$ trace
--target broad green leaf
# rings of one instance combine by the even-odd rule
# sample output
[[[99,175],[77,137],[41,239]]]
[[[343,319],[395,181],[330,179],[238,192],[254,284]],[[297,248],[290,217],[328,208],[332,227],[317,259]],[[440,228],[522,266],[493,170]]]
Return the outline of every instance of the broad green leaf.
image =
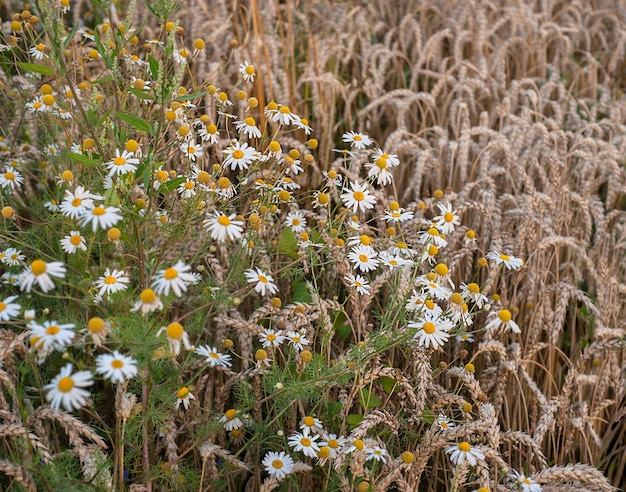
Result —
[[[105,205],[109,206],[113,206],[117,207],[119,205],[120,201],[119,197],[115,188],[112,188],[105,191]]]
[[[292,302],[298,302],[306,304],[310,304],[312,302],[312,298],[307,288],[306,283],[302,280],[298,280],[293,283],[292,288]]]
[[[127,89],[129,90],[128,91],[137,97],[144,100],[153,100],[154,98],[152,95],[142,90],[139,90],[132,87],[131,87]]]
[[[70,152],[67,156],[72,160],[81,164],[88,167],[92,167],[100,165],[103,162],[99,159],[94,159],[83,155]]]
[[[87,123],[93,128],[97,128],[98,127],[100,122],[97,113],[92,109],[88,109],[85,114],[86,114]]]
[[[285,227],[282,232],[279,238],[279,243],[278,247],[279,253],[283,254],[290,257],[294,259],[298,259],[297,250],[297,239],[292,229],[288,227]]]
[[[346,422],[351,430],[355,428],[359,425],[360,425],[364,418],[363,415],[357,414],[350,414],[346,416]]]
[[[22,69],[26,71],[37,73],[45,75],[54,75],[54,71],[50,67],[38,64],[34,64],[23,62],[17,62],[17,65]]]
[[[382,401],[372,392],[366,389],[361,389],[361,405],[365,408],[374,408],[381,405]]]
[[[199,98],[204,96],[209,93],[207,92],[209,91],[203,91],[201,92],[192,94],[188,94],[180,96],[174,99],[174,101],[185,101]]]
[[[397,385],[397,381],[393,378],[385,376],[381,379],[381,384],[383,389],[387,394],[391,394],[391,393]]]
[[[148,58],[149,65],[152,77],[155,81],[158,77],[159,62],[153,57],[153,56],[149,55]]]
[[[138,130],[143,132],[152,133],[153,129],[149,123],[143,119],[133,115],[127,113],[117,112],[116,116],[123,121]]]
[[[183,176],[168,180],[159,187],[159,191],[164,193],[168,193],[175,189],[187,179]]]

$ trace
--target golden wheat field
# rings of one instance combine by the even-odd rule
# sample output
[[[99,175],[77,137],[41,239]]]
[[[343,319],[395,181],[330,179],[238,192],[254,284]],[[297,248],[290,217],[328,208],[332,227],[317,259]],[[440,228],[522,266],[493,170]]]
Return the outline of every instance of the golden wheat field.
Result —
[[[399,0],[395,1],[201,0],[44,0],[29,2],[6,0],[0,4],[0,209],[0,491],[398,491],[521,492],[615,491],[626,486],[626,3],[616,0]]]

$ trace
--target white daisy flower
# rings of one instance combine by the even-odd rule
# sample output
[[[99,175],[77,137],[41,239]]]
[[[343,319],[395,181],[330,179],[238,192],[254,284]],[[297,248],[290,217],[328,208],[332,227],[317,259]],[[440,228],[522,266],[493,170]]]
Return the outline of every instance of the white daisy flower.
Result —
[[[377,461],[382,461],[388,454],[386,449],[382,447],[378,446],[374,446],[372,447],[368,447],[365,449],[366,457],[365,462],[372,460]]]
[[[79,371],[73,374],[73,364],[67,364],[53,380],[43,388],[48,390],[46,397],[50,403],[52,408],[59,409],[62,405],[66,410],[71,411],[79,409],[87,403],[90,393],[82,388],[93,385],[93,378],[91,372],[87,371]]]
[[[380,261],[377,258],[378,254],[371,246],[359,245],[352,248],[351,252],[348,255],[348,259],[353,263],[354,267],[363,272],[375,271]]]
[[[385,211],[384,219],[388,222],[394,222],[398,223],[403,222],[410,220],[414,218],[414,213],[410,211],[407,211],[403,208],[398,208],[394,210],[390,209]]]
[[[185,181],[178,186],[177,190],[183,199],[187,199],[196,196],[196,185],[195,181],[187,177]]]
[[[62,351],[70,345],[75,336],[74,329],[75,325],[70,323],[64,324],[60,324],[53,320],[51,321],[46,321],[41,325],[33,321],[28,324],[30,331],[30,342],[32,347],[41,352],[44,359],[52,350]]]
[[[521,330],[517,324],[512,319],[512,315],[510,311],[506,309],[502,309],[497,312],[493,311],[489,313],[487,323],[485,329],[488,331],[496,330],[500,328],[510,329],[512,331],[517,334],[521,334]]]
[[[204,228],[209,232],[214,240],[221,242],[228,240],[232,240],[241,238],[243,230],[244,221],[236,220],[236,215],[232,214],[228,216],[218,211],[214,211],[213,213],[209,214],[207,219],[203,223]]]
[[[180,323],[176,322],[173,322],[168,325],[160,328],[156,335],[157,337],[161,335],[161,333],[165,332],[169,343],[170,352],[177,357],[180,353],[180,346],[182,342],[186,350],[190,350],[191,346],[188,334]]]
[[[277,453],[275,452],[269,452],[263,459],[261,463],[265,467],[265,471],[271,476],[276,478],[277,480],[281,480],[291,473],[294,467],[294,461],[289,455],[284,452]]]
[[[442,234],[450,234],[455,230],[456,226],[460,225],[460,221],[458,215],[454,212],[450,203],[444,205],[439,203],[437,206],[439,208],[440,214],[439,216],[435,216],[433,220]]]
[[[0,186],[9,189],[14,190],[22,185],[24,181],[23,177],[16,169],[11,166],[7,166],[3,174],[0,174]]]
[[[445,300],[449,298],[452,293],[450,289],[445,286],[441,285],[437,279],[434,275],[427,274],[420,276],[416,280],[417,285],[422,286],[422,291],[441,300]]]
[[[73,193],[66,189],[64,198],[59,208],[62,214],[70,218],[75,219],[82,215],[88,208],[92,208],[94,199],[102,199],[103,197],[93,194],[82,186],[77,186]]]
[[[180,407],[181,403],[186,411],[190,405],[190,400],[195,400],[195,396],[191,393],[188,387],[184,386],[179,389],[176,394],[177,400],[175,406],[176,410]]]
[[[443,237],[441,235],[439,231],[436,227],[431,227],[426,231],[420,231],[418,234],[418,240],[420,244],[433,244],[439,248],[444,248],[447,244],[447,240]]]
[[[312,433],[317,434],[323,432],[323,424],[321,420],[315,417],[309,415],[302,418],[299,425],[304,435],[308,435]]]
[[[343,142],[350,143],[353,148],[359,149],[363,149],[373,143],[371,139],[366,135],[361,133],[349,131],[343,134],[342,137]]]
[[[299,211],[292,211],[288,213],[285,221],[285,225],[290,228],[296,233],[300,233],[305,231],[307,223],[305,216]]]
[[[223,153],[226,157],[222,164],[224,168],[229,167],[234,171],[238,169],[247,170],[251,163],[260,158],[261,154],[254,147],[250,147],[247,143],[236,142],[225,149]]]
[[[240,429],[243,425],[243,421],[239,418],[237,410],[233,409],[230,409],[225,412],[224,416],[220,418],[220,423],[222,423],[225,430],[229,432],[235,429]]]
[[[305,336],[303,332],[293,331],[288,331],[286,334],[287,338],[289,339],[290,345],[300,351],[304,349],[305,346],[309,344],[309,340]]]
[[[10,266],[17,266],[22,264],[25,257],[20,250],[15,249],[17,248],[8,247],[4,252],[0,253],[0,261]]]
[[[111,354],[101,354],[96,359],[96,373],[103,375],[105,379],[109,380],[114,384],[121,383],[136,376],[138,372],[136,359],[126,356],[116,350]]]
[[[317,453],[319,452],[319,446],[316,441],[319,437],[319,435],[305,434],[297,432],[289,438],[288,441],[289,446],[293,448],[296,452],[300,451],[306,456],[313,458],[317,457]]]
[[[368,282],[364,277],[360,275],[356,275],[348,274],[343,278],[348,282],[351,287],[356,288],[357,292],[362,295],[366,295],[370,294],[371,287]]]
[[[43,60],[44,58],[48,58],[48,54],[46,52],[46,48],[45,44],[41,43],[39,43],[29,49],[29,54],[35,58],[35,60]]]
[[[436,422],[438,427],[442,430],[446,431],[454,428],[454,423],[449,420],[444,414],[439,414],[439,415]]]
[[[264,329],[259,335],[259,342],[261,342],[264,348],[271,347],[278,347],[283,343],[286,338],[283,334],[282,330]]]
[[[495,251],[487,253],[486,258],[492,260],[496,261],[497,265],[504,264],[507,269],[517,269],[521,267],[523,263],[523,260],[511,255],[501,254]]]
[[[365,164],[364,167],[369,170],[367,176],[372,178],[376,178],[376,181],[379,186],[385,186],[391,183],[393,179],[393,176],[389,169],[390,167],[389,160],[386,158],[381,156],[376,158],[375,158],[374,162]]]
[[[191,270],[191,266],[185,264],[179,260],[174,266],[164,269],[158,271],[153,279],[152,286],[156,294],[168,295],[171,289],[177,297],[181,297],[183,292],[187,290],[188,286],[196,283],[196,278],[189,271]]]
[[[210,346],[200,346],[196,348],[195,353],[206,358],[206,362],[212,367],[219,366],[230,368],[232,365],[231,360],[231,356],[228,354],[223,354],[217,351],[215,347]]]
[[[513,470],[511,475],[514,479],[522,492],[542,492],[542,489],[541,485],[534,481],[534,480],[515,470]]]
[[[89,207],[79,216],[79,224],[81,227],[85,227],[91,224],[93,233],[100,227],[102,229],[108,229],[116,225],[123,217],[117,213],[121,210],[116,207],[96,205],[96,206]]]
[[[113,269],[107,268],[104,273],[104,275],[99,277],[97,281],[94,282],[94,286],[99,290],[98,295],[103,296],[106,294],[112,294],[126,289],[130,280],[126,275],[124,271],[120,271]]]
[[[22,305],[12,302],[19,296],[10,296],[1,301],[0,302],[0,322],[9,321],[11,317],[15,317],[18,315]]]
[[[179,146],[179,150],[187,157],[192,161],[195,162],[197,158],[201,157],[203,154],[203,147],[191,141],[186,141]]]
[[[341,198],[347,208],[351,208],[354,214],[358,210],[364,212],[368,209],[372,209],[376,202],[376,198],[369,192],[367,183],[359,184],[357,180],[351,183],[350,188],[343,187],[344,194],[341,194]]]
[[[240,64],[239,69],[240,75],[241,73],[242,79],[246,82],[254,82],[255,72],[255,67],[249,63],[246,59],[243,64]]]
[[[20,289],[30,293],[34,283],[37,283],[43,292],[46,293],[55,288],[54,282],[50,277],[59,278],[64,278],[66,273],[66,266],[61,262],[55,261],[48,263],[39,259],[32,262],[30,266],[20,274],[19,279]]]
[[[142,291],[140,295],[140,299],[135,303],[133,307],[130,311],[132,312],[141,311],[142,317],[149,312],[157,311],[163,309],[163,304],[160,298],[156,294],[153,289],[147,288]]]
[[[73,254],[77,252],[78,249],[85,251],[87,250],[85,239],[80,233],[79,231],[70,231],[69,235],[66,235],[60,242],[64,251],[69,254]]]
[[[273,278],[271,275],[264,273],[261,269],[257,267],[255,272],[255,269],[250,269],[243,273],[247,279],[248,283],[256,283],[254,290],[259,293],[265,297],[267,291],[267,295],[273,295],[279,291],[278,287],[273,282]]]
[[[344,437],[337,436],[336,434],[330,433],[322,436],[323,440],[319,442],[319,447],[327,447],[330,451],[329,458],[335,458],[342,452],[342,448],[347,444],[348,440]]]
[[[112,177],[115,175],[122,175],[130,172],[134,172],[139,164],[139,159],[132,157],[133,153],[125,150],[120,154],[119,149],[116,149],[114,158],[110,161],[105,163],[104,165],[109,171],[109,176]]]
[[[285,169],[286,174],[290,174],[297,175],[305,170],[301,165],[301,161],[297,159],[294,159],[288,155],[283,157],[281,164]]]
[[[482,309],[484,305],[488,303],[488,298],[480,292],[480,286],[475,283],[466,284],[461,282],[461,293],[464,300],[473,301],[478,309]]]
[[[295,124],[298,118],[295,114],[293,114],[288,106],[283,105],[279,105],[278,110],[274,112],[271,116],[272,121],[286,126],[288,125]]]
[[[468,442],[464,441],[459,444],[448,448],[445,453],[450,454],[450,458],[453,464],[460,465],[466,461],[468,462],[470,466],[476,466],[478,460],[484,460],[484,454],[476,449],[474,449]]]
[[[243,120],[236,122],[236,128],[239,134],[244,133],[249,139],[254,138],[260,138],[262,133],[260,129],[256,125],[256,120],[252,117],[248,117]]]
[[[388,251],[383,251],[379,254],[379,258],[383,265],[388,267],[391,269],[402,268],[403,266],[411,264],[412,262],[396,254],[393,254]]]
[[[408,323],[408,328],[419,328],[414,337],[414,338],[419,339],[419,345],[427,348],[431,347],[434,349],[441,347],[447,342],[450,336],[449,331],[453,328],[453,324],[446,318],[441,317],[437,318],[427,317],[423,320],[419,321],[412,321]]]

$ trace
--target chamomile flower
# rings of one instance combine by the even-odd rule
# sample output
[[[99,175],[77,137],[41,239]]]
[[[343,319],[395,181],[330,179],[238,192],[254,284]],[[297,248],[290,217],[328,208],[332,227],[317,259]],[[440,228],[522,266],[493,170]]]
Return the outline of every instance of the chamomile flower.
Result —
[[[1,301],[0,302],[0,322],[9,321],[11,317],[15,317],[18,315],[22,305],[12,302],[19,296],[10,296]]]
[[[304,349],[305,346],[309,344],[309,340],[305,336],[304,332],[293,331],[289,331],[285,334],[289,340],[290,345],[300,351]]]
[[[283,343],[286,338],[283,334],[282,330],[264,329],[259,335],[259,342],[261,342],[264,348],[270,347],[278,347]]]
[[[100,296],[111,294],[125,290],[128,286],[130,279],[126,276],[125,272],[114,269],[107,268],[104,273],[104,275],[99,277],[94,286],[99,289],[98,294]]]
[[[443,346],[448,340],[450,336],[449,331],[453,328],[453,324],[445,317],[434,318],[430,317],[426,317],[420,321],[412,321],[408,323],[408,328],[419,328],[414,337],[419,340],[419,346],[432,347],[433,349],[437,349]]]
[[[79,371],[73,374],[73,364],[67,364],[53,380],[43,388],[48,391],[46,397],[52,408],[59,409],[62,405],[66,410],[71,411],[79,409],[87,403],[90,395],[88,391],[83,388],[93,385],[93,377],[91,372],[87,371]]]
[[[385,211],[384,219],[388,222],[394,222],[398,223],[403,222],[410,220],[414,218],[414,213],[410,211],[405,211],[404,208],[399,208],[395,209],[389,209]]]
[[[342,137],[343,142],[348,143],[355,149],[363,149],[373,143],[371,139],[366,135],[361,133],[349,131],[343,134]]]
[[[431,227],[426,231],[420,231],[418,234],[418,240],[420,244],[433,244],[439,248],[442,248],[446,246],[448,242],[440,233],[440,231],[435,227]]]
[[[60,324],[53,320],[49,321],[44,321],[42,325],[33,321],[28,324],[30,331],[30,344],[36,349],[47,355],[53,350],[63,351],[66,346],[70,345],[75,336],[74,329],[75,325],[70,323],[64,324]]]
[[[480,286],[475,283],[468,283],[470,284],[461,283],[461,293],[464,299],[473,301],[478,309],[482,309],[484,305],[488,303],[488,298],[480,292]]]
[[[495,261],[497,265],[504,264],[508,270],[520,268],[523,264],[523,260],[511,255],[501,254],[494,251],[487,253],[486,258]]]
[[[20,250],[10,247],[0,254],[0,261],[5,264],[11,266],[18,266],[22,264],[25,257]]]
[[[108,229],[116,225],[123,218],[118,212],[121,210],[117,207],[96,205],[98,206],[87,207],[79,217],[79,223],[81,227],[85,227],[91,224],[92,230],[94,233],[99,227],[102,229]]]
[[[440,215],[433,218],[433,220],[441,233],[446,234],[452,233],[455,229],[456,226],[460,225],[459,216],[453,211],[452,207],[449,203],[445,205],[438,203],[437,206],[440,212]]]
[[[74,254],[80,249],[86,252],[87,248],[85,238],[81,235],[79,231],[70,231],[69,235],[66,235],[60,242],[64,251],[69,254]]]
[[[450,458],[453,464],[460,465],[467,461],[470,466],[476,466],[478,460],[484,460],[485,457],[483,453],[471,446],[469,442],[463,441],[457,445],[449,447],[446,451],[446,453],[450,454]]]
[[[215,210],[213,213],[208,214],[208,218],[203,223],[204,228],[210,233],[212,238],[217,241],[222,242],[241,238],[243,230],[244,221],[236,220],[236,215],[232,214],[228,216]]]
[[[255,119],[252,117],[248,117],[243,120],[236,122],[236,128],[238,133],[246,135],[248,139],[255,138],[261,138],[261,130],[257,127]]]
[[[294,461],[289,455],[284,452],[277,453],[275,452],[269,452],[263,459],[261,463],[265,468],[265,470],[270,476],[274,477],[278,480],[281,480],[291,473],[294,468]]]
[[[184,142],[179,146],[179,150],[188,158],[192,161],[195,162],[197,158],[201,157],[203,154],[203,147],[189,140]]]
[[[87,209],[94,207],[94,199],[102,199],[103,197],[93,194],[82,186],[77,186],[73,193],[66,189],[64,198],[59,208],[62,214],[72,219],[76,219],[77,218],[87,211]]]
[[[378,254],[371,246],[359,245],[352,248],[351,252],[348,255],[348,259],[353,263],[354,267],[363,272],[375,271],[380,261],[377,258]]]
[[[185,181],[178,186],[177,190],[180,195],[182,199],[187,199],[196,196],[196,182],[188,177],[187,177]]]
[[[297,121],[297,116],[293,114],[288,106],[283,105],[279,105],[278,109],[271,115],[271,120],[275,122],[285,126],[293,124]]]
[[[187,386],[182,386],[176,393],[177,400],[175,406],[176,410],[180,407],[181,403],[186,411],[189,408],[191,400],[195,400],[195,396],[191,392]]]
[[[29,49],[29,54],[36,60],[43,60],[44,58],[48,58],[48,54],[46,52],[46,48],[45,44],[41,43],[39,43]]]
[[[444,414],[439,414],[439,415],[436,422],[438,427],[442,430],[446,431],[451,430],[454,428],[454,423],[449,420]]]
[[[260,158],[261,154],[253,147],[251,147],[246,143],[235,142],[224,150],[223,153],[226,157],[222,164],[224,168],[230,167],[234,172],[236,169],[247,170],[251,163]]]
[[[383,265],[391,269],[402,268],[403,266],[411,264],[411,261],[403,258],[400,255],[394,254],[388,251],[383,251],[379,254],[379,258]]]
[[[239,69],[240,74],[245,82],[254,82],[255,72],[255,68],[251,63],[250,65],[246,59],[244,63],[240,64]]]
[[[292,211],[288,213],[285,221],[285,225],[290,228],[296,233],[300,233],[306,230],[307,221],[304,215],[299,211]]]
[[[143,316],[149,312],[157,311],[163,309],[163,304],[160,298],[156,294],[153,289],[147,288],[142,291],[140,295],[140,299],[136,302],[130,312],[135,312],[140,310]]]
[[[388,454],[386,449],[380,446],[374,446],[372,447],[366,447],[365,449],[366,457],[365,461],[383,461],[385,456],[389,455]]]
[[[496,330],[500,328],[510,329],[512,331],[517,334],[521,334],[521,330],[517,324],[512,319],[512,315],[510,311],[506,309],[502,309],[497,312],[493,311],[489,313],[488,319],[485,328],[488,331]]]
[[[302,418],[299,425],[302,431],[303,435],[309,435],[312,433],[321,433],[323,430],[323,424],[321,420],[315,417],[309,415]]]
[[[376,202],[376,198],[369,192],[367,183],[361,184],[356,181],[351,183],[350,188],[343,187],[344,194],[341,194],[341,198],[347,208],[351,208],[354,214],[358,210],[364,212],[368,209],[372,209]]]
[[[344,437],[337,436],[336,434],[330,433],[322,435],[322,441],[318,442],[320,447],[328,447],[330,451],[329,458],[336,458],[341,452],[343,447],[347,444],[348,440]]]
[[[114,384],[121,383],[136,376],[138,372],[136,359],[126,356],[116,350],[111,354],[101,354],[96,359],[96,368],[95,372],[103,375],[104,378],[109,380]]]
[[[158,271],[153,279],[152,286],[156,294],[168,295],[172,290],[177,297],[181,297],[183,292],[187,291],[188,286],[196,283],[196,277],[190,273],[191,266],[184,264],[180,259],[175,265]]]
[[[231,360],[231,356],[228,354],[223,354],[217,351],[215,347],[210,346],[200,346],[196,348],[195,353],[201,356],[205,357],[207,363],[212,367],[219,366],[228,368],[232,366]]]
[[[289,437],[288,442],[289,446],[293,448],[296,452],[300,451],[306,456],[313,458],[317,457],[317,454],[319,450],[319,446],[317,442],[316,442],[320,435],[304,434],[297,431],[295,434]]]
[[[161,335],[161,333],[165,332],[169,343],[170,352],[176,357],[180,354],[181,341],[187,351],[191,348],[188,335],[181,324],[177,322],[173,322],[168,325],[160,328],[156,335],[157,337]]]
[[[15,190],[16,188],[20,188],[24,181],[23,177],[15,168],[11,166],[6,166],[4,172],[5,173],[0,174],[0,186],[7,189]]]
[[[45,294],[56,287],[51,277],[58,278],[64,278],[66,273],[66,267],[62,262],[54,261],[48,263],[42,260],[38,259],[31,263],[29,267],[20,274],[19,279],[20,289],[30,292],[35,282]]]
[[[371,288],[368,282],[364,277],[360,275],[356,275],[348,274],[344,278],[348,283],[351,287],[356,288],[357,292],[362,295],[366,295],[370,294]]]
[[[139,164],[139,159],[133,157],[132,153],[125,150],[120,153],[120,149],[116,149],[115,156],[112,160],[105,163],[104,165],[109,171],[109,175],[110,177],[122,175],[130,172],[134,172]]]
[[[375,162],[365,164],[364,168],[368,169],[368,177],[375,177],[378,185],[385,186],[392,182],[393,176],[390,171],[391,168],[396,167],[399,163],[397,156],[387,154],[378,149],[377,150],[373,157]]]
[[[222,423],[225,429],[228,433],[234,429],[238,429],[243,426],[243,422],[239,416],[237,410],[234,409],[230,409],[225,412],[224,416],[220,418],[220,423]]]
[[[256,283],[254,290],[264,296],[266,294],[271,295],[277,293],[279,289],[273,282],[273,278],[271,275],[267,274],[257,267],[256,269],[250,269],[243,273],[247,279],[248,283]]]
[[[542,486],[536,482],[522,473],[513,470],[511,474],[519,488],[523,492],[542,492]]]

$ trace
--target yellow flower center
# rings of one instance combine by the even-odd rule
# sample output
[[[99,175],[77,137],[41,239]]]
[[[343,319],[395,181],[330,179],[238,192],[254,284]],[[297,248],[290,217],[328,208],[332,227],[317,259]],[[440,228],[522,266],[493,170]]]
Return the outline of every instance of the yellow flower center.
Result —
[[[334,439],[330,439],[328,442],[328,447],[335,449],[339,447],[339,443],[338,440]]]
[[[353,194],[353,198],[357,201],[361,201],[364,200],[365,196],[363,192],[359,191],[355,191]]]
[[[250,65],[249,65],[245,68],[245,72],[247,75],[251,75],[254,74],[255,69],[254,66]]]
[[[477,294],[480,292],[480,288],[478,284],[474,283],[470,283],[467,287],[467,290],[472,293]]]
[[[183,328],[181,324],[177,322],[172,322],[174,323],[169,324],[166,330],[166,333],[168,337],[169,338],[178,340],[182,337],[184,332]]]
[[[454,215],[452,213],[448,212],[446,214],[445,212],[444,218],[445,222],[452,222],[454,218]]]
[[[302,437],[300,442],[303,446],[308,447],[311,445],[311,441],[310,439],[306,437]]]
[[[386,169],[387,167],[387,161],[385,158],[381,157],[379,157],[375,162],[376,166],[381,169]]]
[[[268,279],[264,276],[262,275],[258,275],[258,280],[263,283],[268,283]]]
[[[365,263],[369,261],[368,255],[362,254],[358,256],[360,261]]]
[[[68,393],[72,390],[74,386],[74,382],[72,378],[70,377],[63,377],[58,381],[57,386],[58,390],[64,393]]]
[[[126,163],[126,159],[120,156],[113,159],[113,163],[117,166],[121,166],[125,164]]]
[[[267,340],[271,342],[275,341],[277,338],[275,334],[268,334],[266,337]]]
[[[46,329],[46,334],[51,335],[56,335],[60,332],[60,328],[58,326],[54,325],[50,326]]]
[[[429,310],[433,310],[435,306],[434,302],[430,299],[429,299],[425,301],[424,304]]]
[[[256,123],[254,118],[250,117],[249,117],[244,120],[244,122],[249,126],[255,126]]]
[[[280,113],[285,114],[290,114],[291,112],[289,107],[287,106],[282,106],[279,110]]]
[[[209,355],[210,357],[214,359],[218,359],[220,358],[219,354],[218,354],[214,352],[210,352]]]
[[[359,135],[354,135],[353,138],[354,141],[362,141],[362,137]]]
[[[31,263],[31,271],[36,277],[45,273],[47,269],[47,265],[44,261],[40,260],[36,260]]]
[[[225,417],[229,420],[234,419],[237,413],[238,412],[234,409],[230,409],[225,412]]]
[[[124,368],[124,363],[122,360],[118,359],[114,359],[111,363],[111,367],[115,369],[121,369],[123,366]]]
[[[108,275],[110,276],[106,276],[104,280],[104,283],[108,285],[111,285],[116,283],[116,279],[114,276]]]
[[[105,329],[106,325],[103,319],[102,319],[98,317],[92,317],[88,322],[88,330],[92,333],[99,333],[103,331]]]
[[[510,261],[510,256],[503,254],[499,255],[499,257],[504,261]]]
[[[226,189],[230,187],[232,183],[231,182],[228,177],[223,177],[218,179],[217,184],[220,189]]]
[[[178,272],[175,268],[171,267],[165,270],[164,274],[164,278],[167,280],[172,280],[178,277]]]
[[[435,333],[436,329],[436,327],[434,323],[430,322],[425,322],[423,326],[423,331],[428,334],[432,334]]]
[[[97,206],[93,209],[92,214],[96,216],[101,216],[105,214],[106,212],[106,210],[101,206]]]
[[[15,179],[15,174],[13,172],[7,171],[9,172],[5,172],[4,176],[6,180],[11,180],[11,181]]]
[[[277,459],[272,462],[272,467],[275,469],[281,469],[284,465],[282,461]]]
[[[364,446],[364,442],[362,440],[358,439],[356,439],[353,443],[354,447],[359,450],[363,450]]]
[[[439,232],[436,228],[432,227],[433,228],[428,229],[427,233],[432,236],[437,237],[441,236],[440,235]]]
[[[461,305],[463,302],[462,296],[460,293],[456,292],[450,296],[449,301],[454,304]]]
[[[225,227],[231,225],[231,222],[228,216],[223,215],[218,218],[217,222],[221,225]]]
[[[189,394],[189,390],[187,387],[183,387],[179,389],[176,394],[178,398],[183,399],[185,399]]]
[[[150,304],[156,301],[156,296],[155,292],[151,289],[146,289],[141,292],[140,297],[142,303]]]
[[[471,445],[467,442],[463,441],[465,442],[462,442],[458,445],[458,449],[463,452],[468,453],[466,452],[470,452],[471,448]]]
[[[304,425],[308,426],[306,427],[311,427],[313,426],[315,422],[313,417],[309,416],[305,416],[303,420]]]
[[[192,181],[188,181],[184,183],[184,187],[188,190],[189,190],[193,189],[195,185],[194,184]]]
[[[3,312],[6,308],[6,303],[2,302],[0,302],[0,312]]]
[[[242,150],[238,149],[236,149],[233,153],[232,155],[234,159],[240,159],[244,157],[244,153]]]
[[[499,319],[505,323],[509,322],[511,320],[512,316],[510,311],[505,309],[499,311],[498,314]]]

